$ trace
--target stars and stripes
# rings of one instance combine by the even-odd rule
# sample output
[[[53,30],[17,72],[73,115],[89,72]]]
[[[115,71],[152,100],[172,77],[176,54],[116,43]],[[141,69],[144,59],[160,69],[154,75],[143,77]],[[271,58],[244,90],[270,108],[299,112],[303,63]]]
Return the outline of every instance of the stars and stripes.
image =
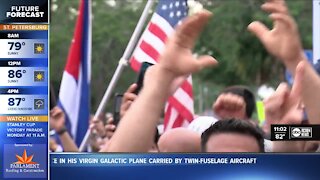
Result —
[[[188,5],[186,0],[160,0],[155,13],[153,15],[146,29],[142,35],[134,52],[130,60],[131,66],[135,71],[139,71],[142,62],[149,62],[154,64],[158,62],[159,55],[161,54],[164,48],[166,40],[174,31],[174,27],[180,24],[182,19],[188,15]],[[181,86],[174,94],[174,95],[169,98],[165,108],[165,112],[164,125],[165,130],[177,127],[186,126],[193,120],[193,115],[194,113],[193,104],[192,79],[190,75],[185,82]]]

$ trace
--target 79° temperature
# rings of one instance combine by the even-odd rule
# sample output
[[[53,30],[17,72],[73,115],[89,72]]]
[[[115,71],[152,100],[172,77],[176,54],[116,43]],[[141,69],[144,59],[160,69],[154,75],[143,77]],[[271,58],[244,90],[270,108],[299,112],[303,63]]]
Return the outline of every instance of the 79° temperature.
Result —
[[[23,45],[24,46],[25,46],[25,42],[8,42],[8,45],[10,45],[9,49],[10,51],[13,50],[17,50],[17,51],[21,49]]]

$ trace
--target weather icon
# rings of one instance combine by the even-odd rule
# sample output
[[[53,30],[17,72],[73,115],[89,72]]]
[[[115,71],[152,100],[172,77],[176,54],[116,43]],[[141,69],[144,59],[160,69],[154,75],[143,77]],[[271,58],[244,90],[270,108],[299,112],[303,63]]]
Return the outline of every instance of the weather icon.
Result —
[[[34,71],[34,81],[37,82],[43,82],[45,78],[45,72],[43,71]]]
[[[44,47],[45,49],[45,44],[43,43],[34,43],[34,54],[44,54],[44,49],[45,51]]]
[[[45,106],[44,99],[34,99],[34,108],[35,110],[44,109],[44,104]]]

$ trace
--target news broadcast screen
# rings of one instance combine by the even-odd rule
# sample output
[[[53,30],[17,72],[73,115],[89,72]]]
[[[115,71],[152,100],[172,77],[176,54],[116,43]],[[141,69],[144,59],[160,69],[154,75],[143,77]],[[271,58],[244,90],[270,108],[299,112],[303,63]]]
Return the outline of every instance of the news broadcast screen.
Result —
[[[320,143],[320,0],[21,0],[0,0],[0,179],[70,180],[129,179],[158,179],[281,180],[319,180]]]

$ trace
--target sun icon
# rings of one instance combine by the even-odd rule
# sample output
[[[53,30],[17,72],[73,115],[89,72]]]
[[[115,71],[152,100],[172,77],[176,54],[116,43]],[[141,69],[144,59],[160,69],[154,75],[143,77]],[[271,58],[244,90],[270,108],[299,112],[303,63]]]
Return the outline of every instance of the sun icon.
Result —
[[[43,81],[45,77],[44,75],[44,71],[34,71],[34,81]]]
[[[43,51],[43,47],[39,46],[37,46],[36,49],[37,52],[42,52]]]
[[[34,53],[37,54],[43,54],[44,53],[45,45],[42,43],[35,43],[34,46]]]
[[[36,76],[36,79],[39,80],[43,80],[43,75],[40,73],[39,72]]]

